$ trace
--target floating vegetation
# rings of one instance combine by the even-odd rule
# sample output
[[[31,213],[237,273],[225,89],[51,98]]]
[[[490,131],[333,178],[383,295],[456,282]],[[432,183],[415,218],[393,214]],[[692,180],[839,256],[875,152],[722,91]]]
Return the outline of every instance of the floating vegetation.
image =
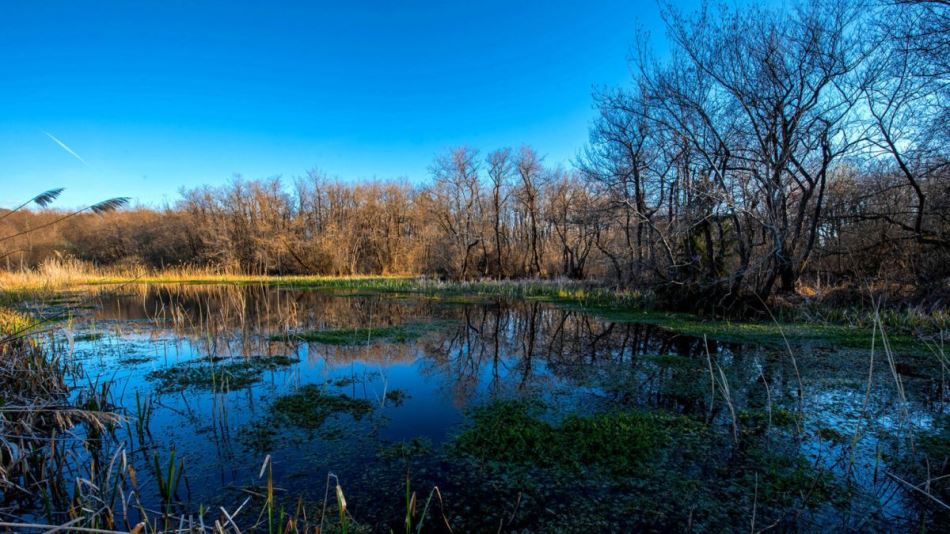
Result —
[[[206,363],[202,361],[187,362],[174,366],[151,371],[145,378],[157,382],[156,389],[163,392],[172,392],[192,388],[207,389],[230,388],[242,388],[260,381],[262,372],[288,366],[298,362],[298,360],[284,356],[274,356],[270,357],[254,357],[244,360],[223,362],[225,363],[211,361]]]
[[[385,395],[385,399],[390,402],[395,406],[401,406],[405,400],[410,398],[409,394],[405,390],[399,389],[390,389]]]
[[[369,327],[363,327],[280,334],[271,336],[270,340],[281,341],[293,340],[320,343],[329,345],[348,346],[364,345],[380,341],[396,343],[403,343],[416,340],[428,333],[442,328],[451,323],[446,321],[415,321],[397,325]]]
[[[471,425],[458,435],[453,446],[454,452],[469,457],[505,463],[528,464],[581,471],[591,467],[601,468],[613,473],[631,474],[644,472],[661,463],[660,455],[675,440],[678,446],[684,448],[703,433],[703,426],[685,417],[671,414],[635,411],[606,413],[589,416],[568,415],[557,425],[543,420],[544,408],[538,403],[522,400],[509,401],[497,401],[470,411]]]
[[[731,434],[681,415],[634,410],[599,413],[589,415],[569,414],[553,423],[545,407],[535,401],[498,401],[470,410],[470,422],[449,446],[450,454],[471,460],[482,477],[491,477],[496,487],[509,493],[485,497],[502,501],[515,499],[511,488],[522,488],[532,496],[522,502],[522,516],[542,518],[537,530],[591,528],[598,530],[727,530],[754,508],[760,520],[785,529],[797,523],[789,511],[829,505],[845,507],[850,495],[830,474],[810,463],[795,449],[768,443],[766,437],[744,436],[741,444],[733,443]],[[545,510],[557,505],[557,524],[544,524]],[[571,521],[571,528],[566,528],[563,520]]]
[[[262,452],[266,452],[272,450],[278,436],[278,432],[274,425],[267,421],[255,421],[242,428],[238,435],[238,440],[245,446],[251,450]]]
[[[818,429],[817,434],[822,440],[840,444],[846,443],[849,439],[836,429],[826,427]]]
[[[371,413],[374,409],[374,405],[365,399],[356,399],[343,394],[328,393],[323,387],[313,384],[308,384],[300,387],[293,393],[279,397],[271,407],[271,412],[276,422],[288,424],[297,427],[307,429],[316,429],[321,427],[328,418],[337,414],[347,414],[358,420]]]
[[[331,383],[337,387],[345,387],[350,386],[356,383],[356,379],[352,377],[343,377],[335,380],[327,381]]]

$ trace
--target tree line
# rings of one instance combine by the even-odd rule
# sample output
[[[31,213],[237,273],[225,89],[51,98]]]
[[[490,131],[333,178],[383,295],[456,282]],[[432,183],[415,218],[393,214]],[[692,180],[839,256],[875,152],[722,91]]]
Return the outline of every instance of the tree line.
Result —
[[[944,284],[950,271],[950,138],[950,3],[943,1],[851,2],[828,0],[805,0],[780,9],[708,7],[686,15],[669,4],[660,4],[671,50],[660,59],[649,48],[647,36],[639,34],[630,56],[631,81],[626,86],[597,91],[589,144],[570,168],[552,167],[531,147],[482,152],[469,147],[452,148],[434,158],[427,181],[419,186],[398,182],[340,182],[315,171],[296,179],[234,180],[226,186],[184,190],[179,201],[165,208],[134,208],[101,215],[87,214],[4,243],[7,266],[34,265],[59,250],[99,264],[138,263],[157,268],[173,265],[212,265],[250,273],[363,274],[416,273],[455,279],[543,277],[595,278],[626,287],[648,286],[673,300],[731,303],[794,291],[802,282],[883,281],[923,288]],[[11,232],[41,225],[57,212],[17,212],[0,221]]]

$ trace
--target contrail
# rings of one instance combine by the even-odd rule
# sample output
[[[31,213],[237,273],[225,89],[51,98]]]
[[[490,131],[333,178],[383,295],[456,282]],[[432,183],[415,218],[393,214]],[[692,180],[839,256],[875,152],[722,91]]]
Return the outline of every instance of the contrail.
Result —
[[[87,162],[68,146],[62,141],[48,132],[41,130],[43,133],[67,152],[85,165],[89,166]]]

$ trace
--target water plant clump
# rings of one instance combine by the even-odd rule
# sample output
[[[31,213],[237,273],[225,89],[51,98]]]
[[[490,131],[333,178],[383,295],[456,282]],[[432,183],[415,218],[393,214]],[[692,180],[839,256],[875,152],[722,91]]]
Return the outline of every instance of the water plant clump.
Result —
[[[311,430],[320,428],[330,417],[339,414],[347,414],[358,420],[374,411],[374,404],[364,399],[356,399],[344,394],[331,393],[319,385],[313,384],[305,384],[292,393],[277,398],[271,407],[271,413],[276,422],[288,424],[297,427]]]
[[[190,388],[204,389],[231,388],[241,388],[261,381],[261,372],[288,366],[298,362],[298,360],[285,356],[274,356],[270,357],[256,357],[244,360],[223,362],[203,361],[184,362],[178,365],[149,372],[146,378],[157,383],[156,389],[162,392],[171,392],[180,391]]]
[[[824,504],[843,505],[848,495],[830,474],[810,463],[796,450],[772,444],[759,435],[747,435],[734,444],[730,433],[678,414],[633,410],[605,412],[587,415],[571,414],[553,422],[547,409],[539,403],[521,400],[496,401],[470,410],[470,421],[448,446],[451,455],[472,461],[490,486],[505,499],[517,498],[517,492],[525,491],[522,514],[544,516],[544,510],[555,502],[566,510],[581,511],[570,520],[597,529],[637,528],[671,530],[694,528],[718,530],[736,524],[754,507],[764,523],[793,527],[800,511]],[[546,524],[533,523],[531,527],[544,529]]]
[[[392,389],[386,392],[385,397],[386,401],[390,402],[395,406],[401,406],[410,396],[405,390],[399,389]]]
[[[470,410],[470,425],[457,436],[452,446],[455,453],[474,458],[504,463],[528,464],[563,469],[599,468],[614,473],[632,474],[644,471],[658,464],[658,456],[675,440],[680,448],[684,448],[703,434],[703,426],[685,417],[671,414],[637,411],[620,411],[589,416],[568,415],[556,425],[543,419],[545,409],[540,403],[524,400],[494,401],[493,403]]]
[[[392,460],[396,459],[407,460],[417,457],[424,456],[432,453],[433,449],[433,444],[429,439],[421,437],[416,437],[411,439],[380,446],[378,453],[379,458],[387,460]]]

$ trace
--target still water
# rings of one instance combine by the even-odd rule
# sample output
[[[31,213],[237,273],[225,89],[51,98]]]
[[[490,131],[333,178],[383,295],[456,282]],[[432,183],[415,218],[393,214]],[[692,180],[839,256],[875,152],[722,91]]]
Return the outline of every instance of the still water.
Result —
[[[919,461],[907,455],[906,441],[919,433],[940,434],[947,392],[941,369],[921,354],[895,355],[893,365],[881,353],[873,366],[868,351],[792,343],[792,347],[740,345],[693,337],[655,325],[611,322],[586,313],[536,301],[450,301],[412,295],[341,293],[258,287],[208,286],[150,287],[102,291],[91,300],[96,305],[71,323],[63,337],[83,371],[76,384],[107,384],[110,400],[129,421],[112,433],[139,468],[138,490],[145,501],[159,501],[158,485],[149,466],[174,456],[184,469],[176,500],[180,510],[230,508],[262,492],[261,464],[269,455],[278,499],[291,509],[298,503],[322,504],[331,472],[345,490],[349,515],[367,531],[402,530],[407,479],[423,499],[437,486],[442,503],[433,502],[426,530],[483,531],[615,531],[633,528],[716,530],[723,528],[844,529],[936,527],[946,514],[898,480],[919,475]],[[564,419],[623,413],[670,414],[698,428],[695,447],[673,438],[647,450],[641,466],[614,470],[613,444],[578,441],[551,445],[553,462],[565,457],[590,459],[566,467],[543,461],[544,447],[513,461],[504,451],[474,453],[455,446],[461,434],[494,442],[518,436],[522,418],[500,416],[501,426],[480,427],[472,417],[506,403],[530,407],[531,415],[556,434]],[[577,449],[565,456],[553,447]]]

